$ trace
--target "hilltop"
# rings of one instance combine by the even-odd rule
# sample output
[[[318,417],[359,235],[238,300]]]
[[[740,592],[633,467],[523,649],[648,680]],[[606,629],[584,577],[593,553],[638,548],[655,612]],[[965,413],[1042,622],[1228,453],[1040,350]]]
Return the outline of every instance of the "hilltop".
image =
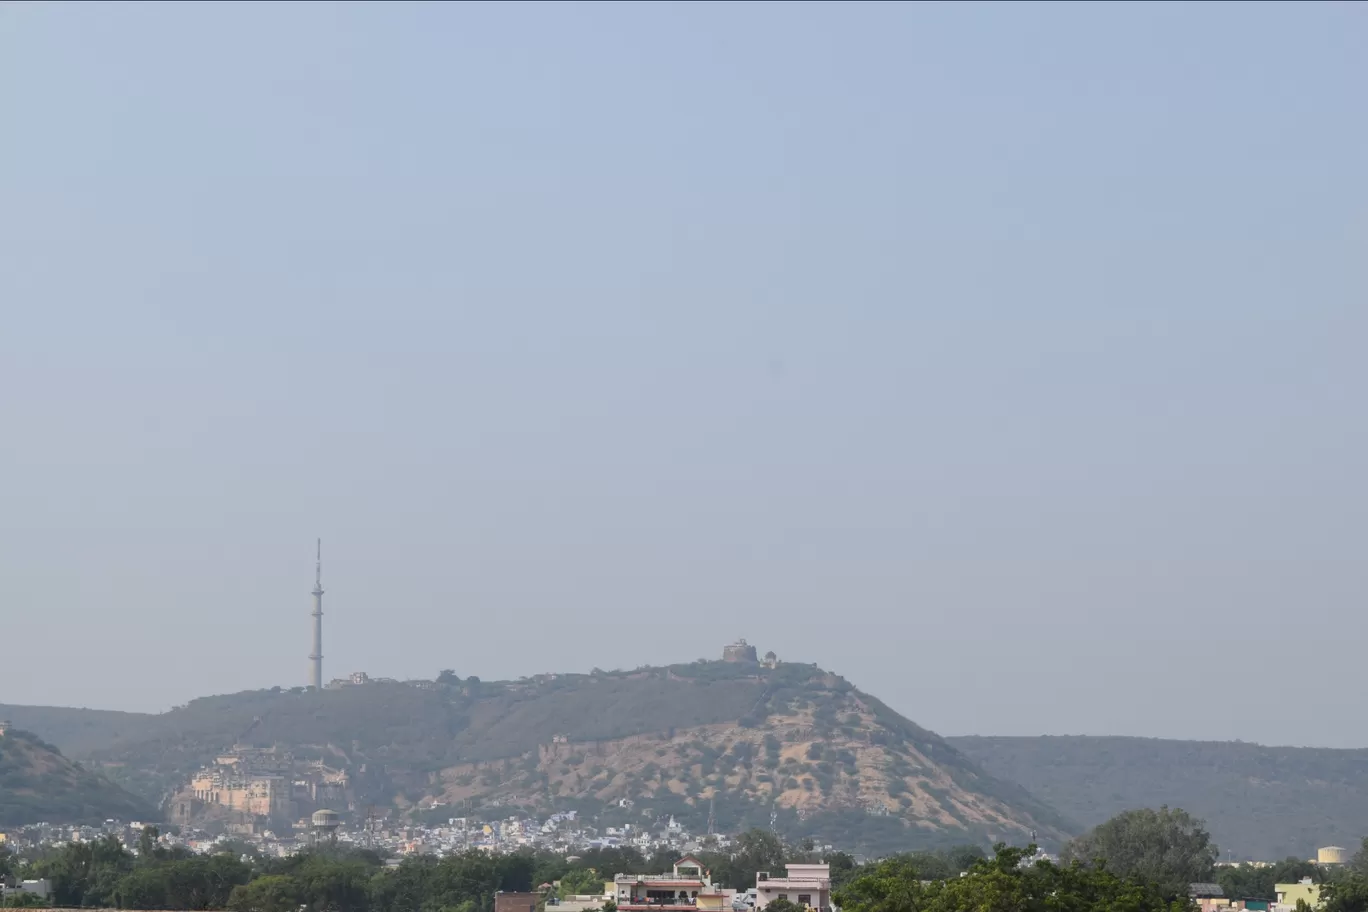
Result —
[[[92,718],[89,726],[66,714],[52,723],[87,747],[84,756],[118,781],[148,797],[161,801],[183,785],[194,771],[233,745],[286,752],[295,764],[321,763],[348,773],[356,802],[391,806],[408,815],[443,817],[487,807],[578,810],[600,814],[605,823],[669,816],[702,830],[710,810],[724,831],[772,821],[792,837],[813,836],[853,849],[880,851],[1002,839],[1023,842],[1033,830],[1047,844],[1056,844],[1076,830],[1072,824],[1017,785],[992,777],[938,735],[921,728],[844,680],[813,665],[700,662],[622,672],[541,676],[509,682],[460,681],[453,674],[428,682],[372,682],[318,692],[276,689],[204,698],[160,715]],[[97,746],[99,730],[111,737]]]
[[[1319,845],[1357,846],[1368,830],[1368,750],[1272,747],[1240,742],[1206,742],[1117,737],[971,737],[946,739],[994,775],[1014,780],[1083,826],[1094,826],[1124,809],[1163,806],[1180,807],[1205,820],[1225,859],[1311,858]]]
[[[45,821],[80,822],[99,822],[108,818],[135,819],[156,819],[157,813],[153,805],[65,758],[55,747],[22,729],[11,728],[0,736],[0,826],[18,826]]]

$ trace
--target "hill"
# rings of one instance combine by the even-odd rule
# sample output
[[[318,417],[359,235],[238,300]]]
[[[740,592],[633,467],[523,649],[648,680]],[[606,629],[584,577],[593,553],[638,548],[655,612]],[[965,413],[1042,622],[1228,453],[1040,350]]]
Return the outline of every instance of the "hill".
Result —
[[[0,719],[8,720],[18,729],[40,733],[44,739],[56,745],[68,756],[81,756],[125,738],[135,738],[158,718],[152,714],[75,708],[0,704]]]
[[[1309,859],[1319,845],[1357,846],[1368,830],[1368,750],[1268,747],[1242,742],[1204,742],[1115,737],[971,737],[946,739],[993,775],[1015,781],[1083,826],[1092,826],[1127,808],[1178,806],[1205,820],[1225,860],[1272,860],[1292,856]]]
[[[1019,787],[987,774],[942,738],[914,724],[840,678],[811,665],[698,662],[684,665],[585,675],[544,675],[512,682],[461,681],[448,674],[436,682],[373,682],[319,692],[275,689],[199,699],[162,715],[82,724],[70,717],[54,718],[64,732],[90,746],[95,728],[104,726],[112,740],[83,754],[111,777],[150,798],[161,800],[183,785],[193,772],[232,746],[273,750],[296,765],[321,763],[348,772],[357,807],[371,802],[418,816],[443,817],[487,806],[593,810],[607,824],[673,816],[701,830],[711,809],[722,830],[775,823],[792,837],[813,836],[852,849],[883,851],[1005,839],[1023,842],[1033,830],[1052,845],[1074,832],[1073,825]]]
[[[53,746],[24,730],[12,728],[0,736],[0,826],[18,826],[41,822],[97,823],[109,818],[154,820],[158,816],[154,806],[67,759]]]

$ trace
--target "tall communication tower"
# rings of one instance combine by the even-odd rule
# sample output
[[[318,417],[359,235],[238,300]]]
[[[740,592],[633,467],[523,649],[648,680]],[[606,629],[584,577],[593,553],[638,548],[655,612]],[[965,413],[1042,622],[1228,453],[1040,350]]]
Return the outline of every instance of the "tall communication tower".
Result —
[[[367,846],[373,849],[375,840],[375,834],[379,826],[380,817],[377,813],[374,805],[368,805],[366,812]]]
[[[321,585],[321,537],[317,542],[316,569],[316,583],[313,592],[313,647],[310,656],[310,684],[316,690],[321,690],[323,685],[322,666],[322,635],[323,599],[324,591]]]

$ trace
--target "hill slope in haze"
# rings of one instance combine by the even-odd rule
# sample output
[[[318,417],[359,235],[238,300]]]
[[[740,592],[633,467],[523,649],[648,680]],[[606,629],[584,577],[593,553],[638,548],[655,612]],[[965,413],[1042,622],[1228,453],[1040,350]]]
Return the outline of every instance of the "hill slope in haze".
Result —
[[[11,722],[16,728],[40,734],[43,739],[57,746],[66,756],[79,757],[123,739],[140,737],[159,718],[154,714],[75,708],[0,704],[0,718]]]
[[[1019,787],[988,775],[952,746],[836,676],[811,665],[784,664],[770,669],[751,664],[701,663],[586,675],[544,675],[513,682],[461,681],[450,675],[436,682],[375,682],[319,692],[270,690],[199,699],[162,715],[119,720],[123,727],[112,741],[84,753],[107,773],[140,793],[160,800],[184,783],[197,768],[234,744],[289,751],[296,762],[319,761],[350,772],[358,803],[390,805],[415,816],[451,817],[454,808],[514,807],[538,811],[572,808],[601,815],[601,823],[649,822],[670,815],[701,831],[711,807],[722,830],[775,823],[790,837],[813,836],[853,850],[882,851],[1001,839],[1024,842],[1034,830],[1051,846],[1071,834],[1073,825]],[[63,717],[64,730],[86,739],[91,731]]]
[[[0,736],[0,826],[20,826],[37,822],[97,823],[109,818],[129,820],[158,818],[153,805],[63,757],[58,750],[29,732],[12,728]]]
[[[1320,845],[1356,846],[1368,832],[1368,750],[1270,747],[1240,742],[1200,742],[1118,737],[968,737],[946,739],[994,775],[1015,781],[1080,824],[1091,827],[1128,808],[1178,806],[1205,820],[1225,860],[1273,860],[1292,856],[1310,859]]]

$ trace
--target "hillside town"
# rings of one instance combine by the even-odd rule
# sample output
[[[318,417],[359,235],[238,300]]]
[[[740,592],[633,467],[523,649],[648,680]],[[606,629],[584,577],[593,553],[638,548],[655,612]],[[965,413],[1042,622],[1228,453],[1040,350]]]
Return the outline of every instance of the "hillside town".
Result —
[[[167,847],[180,846],[197,853],[211,853],[229,845],[258,856],[285,857],[325,842],[347,847],[370,849],[391,857],[422,855],[441,856],[476,850],[497,854],[527,849],[567,855],[592,849],[633,848],[648,856],[662,853],[687,854],[703,850],[726,851],[733,841],[729,835],[691,833],[670,817],[651,827],[628,825],[598,828],[583,822],[573,810],[541,818],[514,816],[494,820],[454,817],[439,825],[395,824],[378,817],[355,826],[343,826],[337,814],[321,810],[295,824],[290,831],[277,833],[269,829],[237,834],[214,834],[188,827],[175,827],[158,838]],[[35,848],[92,841],[113,835],[131,850],[137,848],[146,823],[139,821],[108,821],[99,826],[61,825],[41,823],[11,829],[0,834],[0,843],[16,851]]]

